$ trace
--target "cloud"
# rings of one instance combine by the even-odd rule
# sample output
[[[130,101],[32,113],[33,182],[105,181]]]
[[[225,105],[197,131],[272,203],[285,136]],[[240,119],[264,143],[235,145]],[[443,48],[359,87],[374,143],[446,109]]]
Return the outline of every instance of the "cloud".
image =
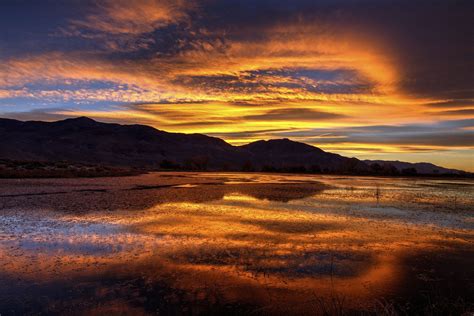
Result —
[[[314,144],[348,144],[364,144],[365,147],[370,144],[381,148],[388,145],[391,150],[397,150],[402,152],[409,147],[412,152],[416,146],[424,150],[431,149],[453,148],[467,148],[474,149],[474,130],[470,130],[465,128],[474,126],[474,119],[469,119],[465,120],[454,120],[442,121],[430,124],[420,124],[388,125],[368,126],[319,129],[312,129],[274,133],[273,137],[287,137]],[[326,137],[317,137],[322,134]]]
[[[400,79],[399,70],[390,52],[379,39],[370,35],[363,35],[343,27],[340,20],[330,21],[320,16],[298,19],[294,16],[260,24],[254,21],[239,29],[230,24],[231,31],[227,35],[224,25],[206,25],[206,21],[201,20],[177,33],[179,40],[165,42],[161,45],[154,45],[162,34],[154,34],[143,48],[151,50],[152,54],[124,54],[117,56],[112,53],[94,52],[55,52],[6,60],[0,68],[0,84],[13,86],[43,80],[55,81],[66,80],[104,81],[132,85],[141,91],[141,98],[127,93],[122,94],[125,102],[152,102],[213,101],[269,104],[289,100],[376,104],[381,105],[404,104],[413,106],[428,101],[405,97],[397,84]],[[83,30],[99,31],[101,37],[98,42],[114,41],[116,35],[137,37],[166,25],[181,21],[196,4],[186,1],[139,1],[135,2],[105,1],[92,8],[92,12],[72,23],[73,27]],[[258,26],[258,36],[254,35]]]
[[[196,1],[192,0],[138,0],[134,1],[118,0],[100,0],[88,7],[86,15],[70,19],[68,25],[59,28],[54,35],[79,38],[93,43],[102,50],[114,53],[123,53],[149,50],[158,44],[154,35],[155,31],[180,23],[190,23],[189,14],[197,9]]]
[[[466,107],[470,107],[474,106],[474,99],[457,99],[455,100],[441,100],[433,102],[426,104],[427,107],[438,108],[453,108]]]
[[[53,112],[63,111],[65,109],[59,108],[43,108],[39,109],[36,109],[28,111],[20,112],[16,112],[4,113],[0,112],[1,117],[7,117],[13,119],[24,121],[55,121],[64,119],[69,117],[61,114],[57,114]]]
[[[450,116],[469,117],[474,117],[474,109],[472,108],[467,108],[465,109],[461,109],[442,111],[432,112],[428,112],[429,114],[433,114],[441,116]]]
[[[0,53],[0,103],[9,105],[9,115],[13,116],[12,109],[26,117],[51,118],[86,114],[103,120],[146,124],[176,132],[201,132],[223,137],[236,144],[264,138],[289,137],[340,150],[357,148],[357,152],[405,152],[469,148],[472,126],[462,126],[461,121],[474,118],[469,62],[468,32],[458,32],[470,28],[470,4],[464,1],[432,3],[428,1],[344,1],[276,0],[271,2],[247,0],[210,1],[186,0],[136,1],[109,0],[67,4],[56,16],[52,5],[34,6],[34,10],[25,3],[16,4],[21,12],[32,12],[33,16],[19,23],[6,12],[0,12],[8,36],[0,41],[8,44],[8,54]],[[49,14],[47,22],[33,15],[38,8]],[[57,108],[27,114],[28,109]],[[449,124],[449,118],[458,120]]]
[[[339,114],[333,113],[313,110],[305,108],[289,108],[287,109],[278,109],[269,111],[261,114],[244,116],[243,119],[247,120],[274,121],[313,121],[330,120],[342,118],[346,116]]]
[[[194,7],[193,1],[181,0],[136,0],[132,1],[120,0],[108,0],[98,2],[93,12],[81,19],[76,19],[70,22],[72,28],[80,31],[83,30],[94,32],[102,32],[110,34],[118,34],[137,35],[151,32],[161,27],[181,21],[187,17],[187,11]]]

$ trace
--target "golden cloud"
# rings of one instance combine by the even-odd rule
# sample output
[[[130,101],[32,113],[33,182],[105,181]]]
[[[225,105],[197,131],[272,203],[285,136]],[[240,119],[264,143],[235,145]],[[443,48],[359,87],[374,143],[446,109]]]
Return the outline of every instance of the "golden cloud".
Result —
[[[472,118],[472,109],[463,107],[434,111],[430,105],[441,104],[449,100],[418,98],[406,93],[400,85],[403,69],[380,38],[355,33],[318,22],[311,23],[294,22],[261,28],[258,39],[241,36],[232,36],[204,29],[191,32],[186,46],[173,54],[158,54],[113,60],[105,54],[96,52],[53,52],[4,60],[0,65],[0,98],[23,97],[54,100],[97,101],[123,102],[137,105],[93,110],[71,109],[52,113],[66,116],[85,115],[106,120],[144,123],[171,131],[219,134],[234,144],[242,144],[256,139],[276,137],[267,130],[308,130],[316,127],[323,129],[377,125],[383,117],[383,124],[433,123],[445,117]],[[140,1],[136,2],[108,1],[100,4],[97,11],[71,24],[78,30],[97,31],[114,35],[135,37],[169,24],[184,21],[189,11],[197,8],[192,1]],[[368,152],[368,147],[385,152],[399,152],[414,151],[405,144],[366,143],[349,141],[323,145],[325,149],[342,151],[345,147],[352,153]],[[55,84],[66,84],[71,81],[111,83],[111,88],[69,89],[54,89]],[[51,89],[36,91],[28,90],[25,85],[38,82],[51,85]],[[311,77],[308,72],[344,73],[344,76],[323,77]],[[340,87],[363,87],[353,89],[328,91],[323,86]],[[440,150],[449,146],[424,145],[422,150]],[[234,136],[230,134],[254,130],[252,135]]]
[[[137,0],[133,1],[119,0],[109,0],[99,3],[95,12],[88,15],[83,19],[79,20],[75,20],[71,22],[72,26],[82,29],[104,32],[112,34],[131,34],[136,35],[151,32],[163,26],[181,21],[187,17],[187,11],[195,6],[193,2],[184,0]]]

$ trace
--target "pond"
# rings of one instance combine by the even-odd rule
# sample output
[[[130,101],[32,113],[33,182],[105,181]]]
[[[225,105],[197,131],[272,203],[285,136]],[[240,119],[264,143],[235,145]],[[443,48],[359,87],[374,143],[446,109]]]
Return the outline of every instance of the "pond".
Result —
[[[285,315],[362,313],[459,314],[473,310],[474,278],[474,180],[419,179],[242,173],[176,173],[168,172],[129,177],[84,179],[42,179],[0,180],[0,315],[37,314],[117,314],[199,315],[220,314]]]

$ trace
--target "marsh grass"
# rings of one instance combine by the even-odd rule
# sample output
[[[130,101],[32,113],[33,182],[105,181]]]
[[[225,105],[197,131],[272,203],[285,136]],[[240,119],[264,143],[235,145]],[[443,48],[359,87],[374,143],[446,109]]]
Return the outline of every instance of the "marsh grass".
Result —
[[[19,161],[5,160],[0,159],[0,178],[51,178],[102,177],[122,176],[137,175],[141,173],[138,169],[127,168],[123,167],[114,167],[101,165],[83,164],[62,161],[58,162]]]

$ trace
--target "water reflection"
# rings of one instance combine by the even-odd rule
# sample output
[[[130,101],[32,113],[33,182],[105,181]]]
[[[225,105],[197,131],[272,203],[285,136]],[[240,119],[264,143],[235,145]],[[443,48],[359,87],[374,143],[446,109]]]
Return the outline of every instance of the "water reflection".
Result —
[[[97,211],[134,210],[145,210],[157,205],[174,202],[205,203],[219,200],[234,193],[263,200],[286,202],[312,196],[324,190],[327,186],[321,183],[316,182],[307,184],[290,183],[284,184],[262,184],[256,183],[240,184],[206,183],[191,185],[135,185],[128,187],[109,189],[78,189],[72,188],[65,191],[63,187],[60,191],[45,192],[39,187],[39,192],[27,193],[6,194],[0,195],[0,209],[18,208],[39,209],[49,209],[74,213],[80,213]]]
[[[364,310],[392,309],[391,300],[403,301],[416,296],[409,289],[423,290],[435,283],[443,297],[455,296],[443,308],[463,310],[469,308],[472,291],[472,273],[467,267],[474,265],[472,246],[472,213],[466,211],[472,200],[472,185],[453,191],[460,206],[455,215],[449,212],[449,197],[432,190],[426,193],[426,182],[414,183],[380,181],[381,195],[378,207],[374,201],[373,186],[363,179],[337,179],[324,177],[319,180],[280,176],[210,175],[165,175],[140,177],[101,184],[86,181],[65,183],[54,180],[44,181],[42,188],[33,180],[29,186],[19,188],[4,182],[9,198],[0,198],[2,205],[0,220],[0,310],[1,314],[60,313],[202,314],[216,313],[295,314]],[[400,198],[410,199],[415,194],[426,194],[419,199],[430,199],[428,206],[437,205],[439,210],[427,210],[427,204],[410,201],[404,209]],[[411,309],[424,308],[422,303],[412,302]],[[465,301],[458,306],[451,306],[460,299]],[[449,270],[439,262],[449,262]]]

